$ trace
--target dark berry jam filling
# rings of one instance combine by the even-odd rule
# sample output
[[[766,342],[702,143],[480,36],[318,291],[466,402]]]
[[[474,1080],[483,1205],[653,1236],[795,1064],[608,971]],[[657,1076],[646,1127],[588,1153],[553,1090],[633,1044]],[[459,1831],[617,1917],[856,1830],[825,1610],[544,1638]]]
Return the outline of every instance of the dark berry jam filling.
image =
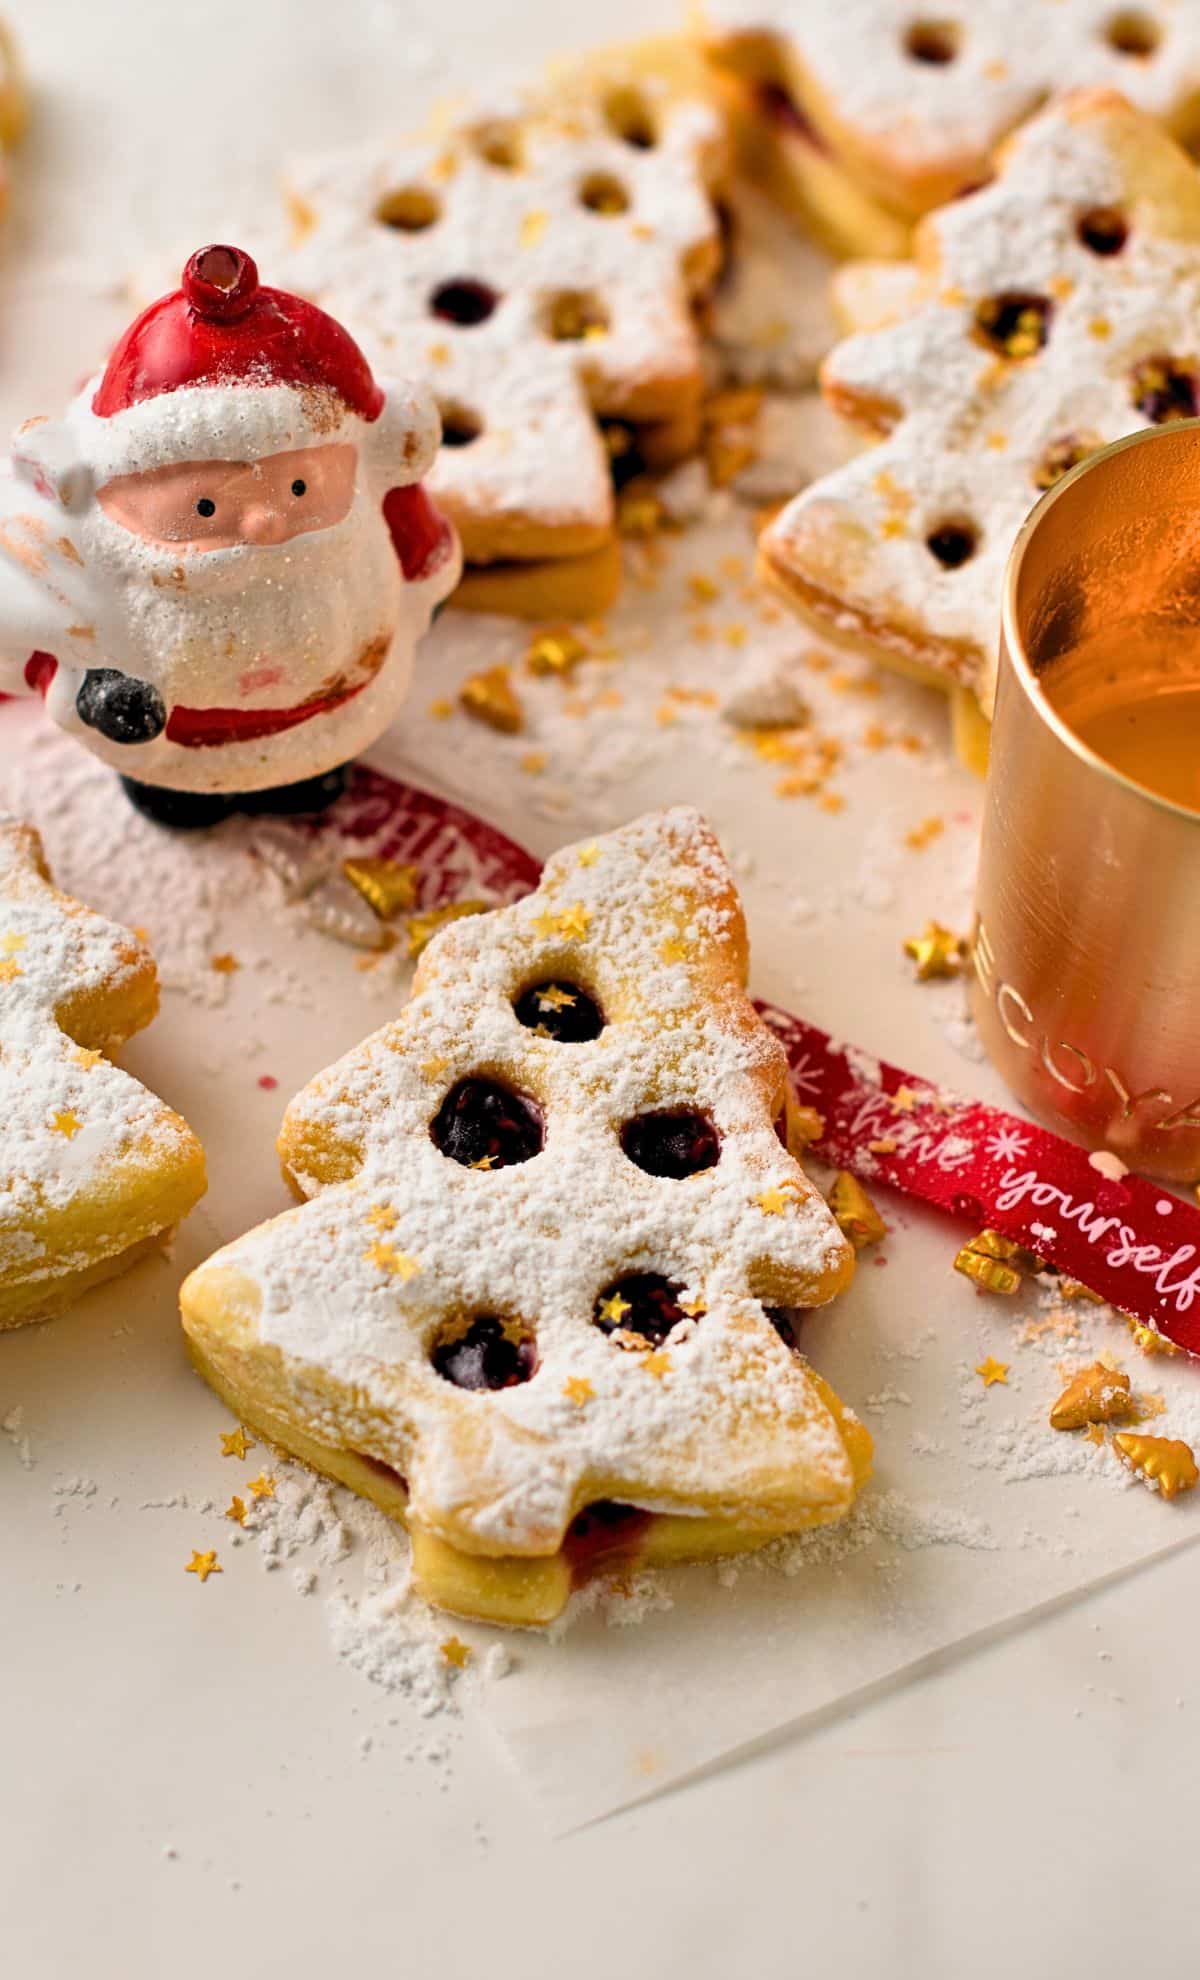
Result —
[[[621,1146],[627,1157],[642,1170],[657,1177],[682,1179],[715,1166],[720,1156],[720,1139],[711,1121],[701,1113],[689,1111],[663,1111],[641,1115],[626,1123],[621,1131]]]
[[[975,328],[984,341],[1000,354],[1014,361],[1032,358],[1047,342],[1052,305],[1049,299],[1036,293],[1010,291],[985,298],[975,310]]]
[[[1092,252],[1103,257],[1110,257],[1119,253],[1125,245],[1128,237],[1128,223],[1120,209],[1113,207],[1096,207],[1088,210],[1081,215],[1077,223],[1077,234],[1080,242]]]
[[[456,1084],[445,1097],[431,1124],[431,1136],[443,1154],[464,1166],[492,1170],[528,1161],[541,1151],[544,1139],[541,1118],[531,1102],[493,1080],[469,1076]]]
[[[435,316],[461,327],[473,327],[487,320],[494,312],[500,299],[496,292],[486,284],[470,279],[455,279],[442,284],[433,293],[430,299],[430,309]]]
[[[1168,356],[1154,356],[1143,361],[1135,371],[1133,379],[1133,402],[1151,423],[1167,423],[1195,416],[1200,408],[1197,373],[1187,365]]]
[[[644,1510],[614,1501],[600,1500],[583,1509],[570,1524],[564,1539],[564,1550],[569,1560],[573,1584],[579,1585],[619,1560],[628,1559],[633,1555],[653,1516]]]
[[[597,1037],[604,1028],[604,1014],[594,999],[572,981],[548,980],[525,989],[514,1005],[515,1013],[522,1026],[558,1042],[587,1042]]]
[[[793,1351],[798,1351],[799,1339],[799,1328],[803,1315],[803,1308],[765,1307],[764,1311],[773,1328],[787,1347]]]
[[[939,526],[926,537],[926,544],[931,554],[945,569],[957,569],[971,558],[977,546],[977,535],[972,525],[960,522],[949,522]]]
[[[663,1342],[674,1328],[688,1317],[679,1303],[683,1290],[682,1286],[658,1274],[640,1273],[627,1275],[606,1287],[596,1302],[593,1318],[602,1331],[609,1334],[619,1331],[637,1336],[648,1345],[656,1347]]]
[[[492,1316],[478,1316],[463,1330],[435,1345],[431,1359],[437,1373],[456,1386],[471,1391],[494,1391],[509,1388],[528,1381],[536,1369],[536,1350],[534,1340],[519,1323]]]

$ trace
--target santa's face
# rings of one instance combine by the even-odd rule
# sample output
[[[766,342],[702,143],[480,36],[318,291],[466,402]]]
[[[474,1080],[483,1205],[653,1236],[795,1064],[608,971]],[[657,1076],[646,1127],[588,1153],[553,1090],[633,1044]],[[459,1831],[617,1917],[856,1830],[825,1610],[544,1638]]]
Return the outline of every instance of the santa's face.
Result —
[[[108,518],[145,542],[171,546],[179,553],[191,556],[244,544],[277,545],[339,523],[348,515],[354,496],[358,454],[352,442],[285,450],[252,463],[221,461],[175,463],[113,479],[97,490],[97,501]]]
[[[365,684],[385,661],[401,610],[402,577],[379,500],[371,491],[355,440],[332,438],[247,460],[180,461],[112,478],[100,486],[80,530],[80,546],[97,585],[97,645],[110,665],[156,686],[169,710],[278,710],[321,701]]]

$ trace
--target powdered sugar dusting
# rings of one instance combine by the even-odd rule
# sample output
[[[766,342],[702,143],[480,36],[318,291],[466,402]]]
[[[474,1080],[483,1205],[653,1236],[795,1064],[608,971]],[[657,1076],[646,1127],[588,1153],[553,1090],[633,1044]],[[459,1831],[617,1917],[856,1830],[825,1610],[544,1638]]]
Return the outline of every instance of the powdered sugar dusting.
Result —
[[[579,1504],[605,1495],[672,1510],[835,1516],[851,1502],[855,1484],[840,1434],[801,1362],[785,1347],[757,1301],[810,1306],[825,1301],[846,1274],[850,1253],[824,1203],[774,1133],[786,1075],[779,1046],[746,1005],[740,987],[743,932],[735,894],[715,841],[694,812],[659,813],[549,860],[539,890],[509,908],[447,928],[426,953],[407,1012],[313,1084],[290,1108],[280,1146],[314,1201],[225,1248],[184,1288],[185,1321],[219,1365],[225,1346],[219,1305],[229,1273],[255,1288],[258,1338],[284,1353],[285,1404],[323,1441],[367,1452],[407,1479],[413,1520],[481,1549],[554,1551]],[[428,1134],[430,1117],[456,1080],[484,1069],[533,1097],[547,1125],[543,1156],[487,1175],[448,1162]],[[484,1313],[517,1317],[537,1338],[535,1379],[484,1398],[457,1391],[430,1367],[429,1346],[448,1317]],[[673,1330],[661,1357],[625,1351],[592,1323],[598,1295],[624,1271],[664,1272],[696,1312]],[[702,1110],[722,1136],[719,1165],[681,1182],[648,1175],[623,1154],[617,1130],[648,1107]],[[553,977],[586,984],[610,1020],[598,1039],[574,1048],[520,1027],[511,1002],[525,984]],[[355,1149],[354,1181],[320,1189],[331,1146]]]
[[[1200,188],[1193,165],[1149,120],[1111,96],[1071,98],[1040,115],[1011,141],[994,184],[923,222],[918,245],[918,282],[902,314],[839,344],[826,361],[822,382],[839,408],[869,417],[888,437],[797,496],[764,536],[767,563],[820,596],[819,610],[844,615],[973,688],[987,711],[991,708],[1002,573],[1014,536],[1039,493],[1039,477],[1052,449],[1067,442],[1087,450],[1143,427],[1133,374],[1138,363],[1156,352],[1193,363],[1200,302]],[[1048,310],[1044,346],[1010,361],[989,349],[974,325],[980,303],[1011,292],[1043,298]],[[1108,208],[1125,215],[1129,235],[1117,253],[1094,253],[1079,235],[1080,215]],[[942,568],[926,539],[949,522],[974,532],[973,550],[957,567]]]

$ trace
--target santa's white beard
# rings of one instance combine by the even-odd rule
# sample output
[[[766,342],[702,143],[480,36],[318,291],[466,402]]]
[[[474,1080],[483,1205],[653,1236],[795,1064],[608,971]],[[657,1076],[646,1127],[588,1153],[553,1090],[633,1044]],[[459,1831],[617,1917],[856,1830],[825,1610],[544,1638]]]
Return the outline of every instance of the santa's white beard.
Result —
[[[348,516],[339,524],[272,546],[245,546],[190,554],[142,541],[93,507],[81,532],[81,548],[102,604],[97,616],[97,662],[158,686],[167,707],[283,709],[357,685],[377,666],[399,622],[403,582],[389,531],[378,504],[360,490]]]

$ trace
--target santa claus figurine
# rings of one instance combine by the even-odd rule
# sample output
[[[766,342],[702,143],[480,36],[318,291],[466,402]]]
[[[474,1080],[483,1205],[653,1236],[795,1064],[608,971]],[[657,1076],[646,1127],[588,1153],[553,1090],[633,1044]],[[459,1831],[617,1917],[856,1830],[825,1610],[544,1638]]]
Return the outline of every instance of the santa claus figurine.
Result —
[[[359,346],[328,314],[294,295],[260,285],[254,260],[234,247],[211,245],[190,257],[179,289],[148,308],[121,337],[102,375],[88,383],[60,420],[30,419],[19,429],[0,483],[0,688],[40,690],[53,719],[116,769],[133,804],[163,824],[206,825],[234,810],[309,811],[328,803],[341,790],[347,764],[394,720],[410,681],[415,644],[462,568],[458,539],[420,486],[440,440],[435,404],[424,386],[377,383]]]

